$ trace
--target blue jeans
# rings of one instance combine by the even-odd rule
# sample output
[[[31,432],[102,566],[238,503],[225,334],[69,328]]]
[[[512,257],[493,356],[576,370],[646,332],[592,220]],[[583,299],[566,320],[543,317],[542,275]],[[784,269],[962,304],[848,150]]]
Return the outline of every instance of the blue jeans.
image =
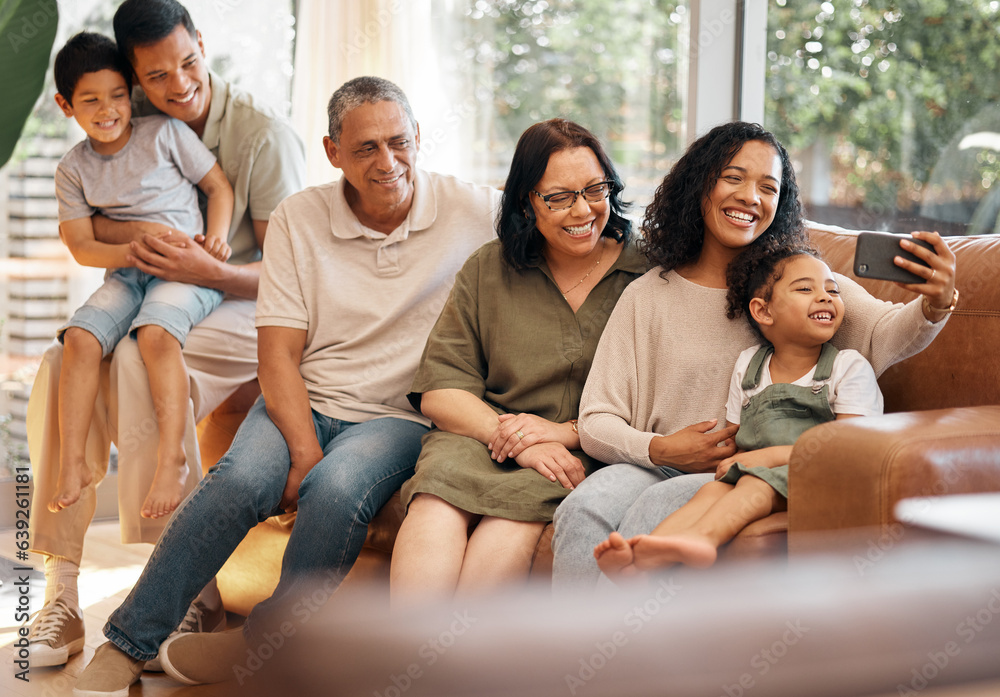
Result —
[[[218,571],[253,526],[282,511],[278,508],[291,462],[285,439],[269,417],[262,396],[252,407],[227,452],[176,511],[155,548],[137,584],[122,605],[110,617],[103,631],[110,641],[137,660],[149,660],[156,656],[159,646],[178,625],[193,600]],[[302,583],[311,590],[315,574],[325,574],[328,588],[335,588],[351,569],[365,541],[369,521],[413,472],[426,426],[399,418],[380,418],[360,423],[344,422],[313,412],[313,423],[325,457],[306,475],[299,489],[298,513],[282,562],[282,572],[273,596],[252,610],[244,629],[252,637],[254,620],[270,608],[296,599]]]
[[[629,464],[619,464],[605,467],[590,475],[561,503],[554,516],[553,562],[553,594],[560,594],[595,590],[604,577],[593,555],[594,546],[605,540],[612,531],[618,531],[626,538],[651,532],[665,517],[685,504],[703,484],[714,479],[714,474],[686,474],[669,467],[649,469]]]
[[[105,281],[56,333],[61,342],[64,332],[71,327],[79,327],[91,333],[101,344],[104,356],[109,355],[121,339],[128,335],[134,336],[139,327],[151,325],[160,326],[174,337],[183,348],[189,331],[222,303],[223,295],[221,291],[191,284],[165,281],[130,267],[114,270]]]

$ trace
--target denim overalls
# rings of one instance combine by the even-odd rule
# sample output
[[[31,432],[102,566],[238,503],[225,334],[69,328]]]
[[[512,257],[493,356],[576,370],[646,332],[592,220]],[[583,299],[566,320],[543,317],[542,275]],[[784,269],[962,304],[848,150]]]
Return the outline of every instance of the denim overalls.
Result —
[[[785,383],[772,384],[759,393],[743,402],[739,429],[734,440],[741,450],[751,450],[780,445],[792,445],[801,434],[813,426],[837,419],[829,403],[829,380],[838,350],[828,343],[823,345],[810,387]],[[744,474],[751,474],[764,480],[783,496],[788,496],[788,466],[748,468],[736,462],[719,481],[734,484]],[[752,358],[740,386],[745,392],[756,387],[761,379],[765,359],[774,351],[773,346],[768,344],[761,347]]]

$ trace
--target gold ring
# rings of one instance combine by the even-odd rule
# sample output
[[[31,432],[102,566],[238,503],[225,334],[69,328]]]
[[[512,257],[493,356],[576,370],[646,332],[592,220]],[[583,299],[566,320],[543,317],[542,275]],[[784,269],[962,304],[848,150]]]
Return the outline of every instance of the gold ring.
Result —
[[[519,430],[515,432],[515,435],[517,435],[520,441],[521,440],[525,437],[524,436],[523,431]]]
[[[932,269],[932,275],[928,278],[927,283],[931,282],[936,274],[936,269]]]

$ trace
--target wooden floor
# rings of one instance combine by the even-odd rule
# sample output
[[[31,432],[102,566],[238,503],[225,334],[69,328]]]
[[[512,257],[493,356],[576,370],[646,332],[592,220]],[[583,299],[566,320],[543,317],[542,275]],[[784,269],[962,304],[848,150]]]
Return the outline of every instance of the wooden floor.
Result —
[[[4,587],[0,591],[0,679],[0,697],[59,697],[71,694],[76,678],[90,660],[96,647],[105,642],[102,630],[109,614],[120,605],[139,576],[153,547],[145,544],[125,545],[120,543],[118,522],[94,523],[87,535],[79,585],[86,630],[86,647],[64,666],[47,668],[32,667],[29,684],[14,678],[14,643],[17,639],[17,627],[14,623],[16,597],[10,587],[7,572],[3,574]],[[130,697],[141,695],[148,697],[205,697],[212,695],[232,694],[233,690],[210,686],[192,687],[180,686],[162,673],[145,672],[139,682],[130,689]],[[31,554],[27,565],[39,570],[32,575],[31,612],[41,607],[44,595],[44,584],[41,558]],[[2,530],[0,534],[0,557],[10,560],[16,550],[14,530]],[[8,571],[14,563],[8,561],[4,568]]]

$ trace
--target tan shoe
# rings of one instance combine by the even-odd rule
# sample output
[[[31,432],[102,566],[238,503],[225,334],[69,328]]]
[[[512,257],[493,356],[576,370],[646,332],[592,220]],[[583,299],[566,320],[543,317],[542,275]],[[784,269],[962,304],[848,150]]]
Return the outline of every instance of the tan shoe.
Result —
[[[167,675],[180,682],[187,685],[212,684],[235,679],[234,667],[243,664],[247,657],[247,645],[243,637],[242,626],[228,631],[216,633],[188,633],[173,635],[160,646],[159,657],[163,668]]]
[[[144,663],[129,656],[112,643],[108,642],[98,647],[93,658],[78,679],[73,691],[74,697],[127,697],[130,686],[139,680]]]
[[[184,618],[176,629],[168,636],[168,640],[173,636],[184,633],[209,632],[219,632],[225,630],[227,623],[226,611],[221,605],[215,610],[211,609],[201,601],[197,599],[191,603]],[[161,658],[159,654],[154,658],[146,663],[144,670],[152,672],[163,672]]]
[[[42,607],[35,616],[30,629],[28,640],[32,666],[55,666],[65,664],[71,656],[81,651],[85,643],[85,631],[83,619],[78,610],[71,608],[59,597]]]

